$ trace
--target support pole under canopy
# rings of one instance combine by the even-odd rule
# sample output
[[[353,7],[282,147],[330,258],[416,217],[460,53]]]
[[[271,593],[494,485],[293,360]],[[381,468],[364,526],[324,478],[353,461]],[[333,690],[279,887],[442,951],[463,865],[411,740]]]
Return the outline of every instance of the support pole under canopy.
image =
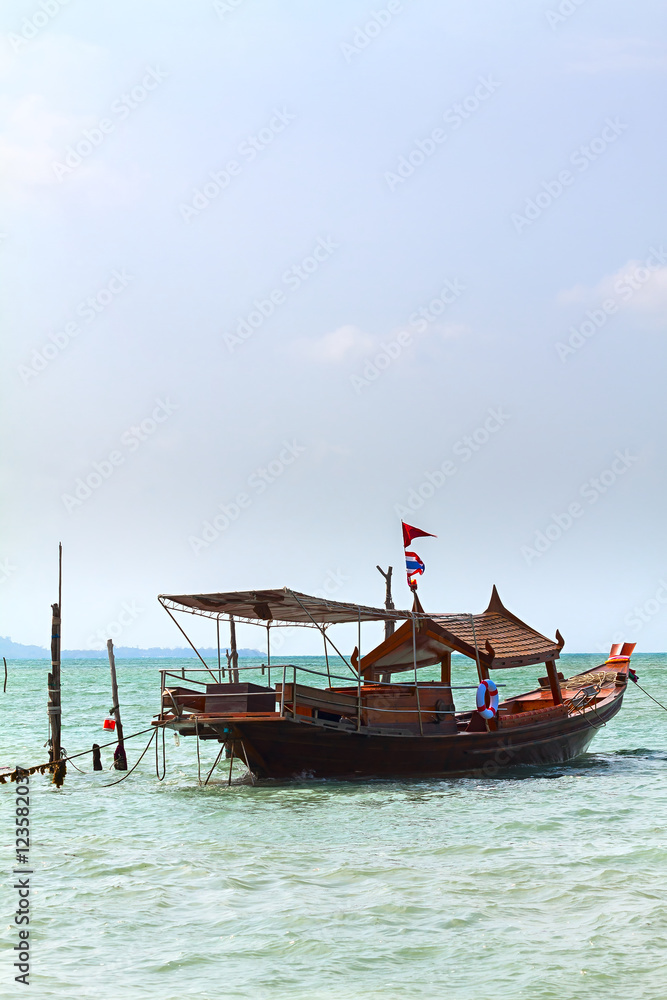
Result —
[[[233,674],[233,682],[238,684],[239,682],[238,657],[235,622],[233,616],[230,616],[229,620],[230,626],[230,637],[231,659]]]

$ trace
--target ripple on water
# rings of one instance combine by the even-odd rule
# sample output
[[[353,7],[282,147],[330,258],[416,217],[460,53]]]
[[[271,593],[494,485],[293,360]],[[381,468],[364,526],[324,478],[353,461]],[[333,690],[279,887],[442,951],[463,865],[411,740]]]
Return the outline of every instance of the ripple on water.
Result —
[[[667,921],[661,888],[667,877],[664,843],[667,824],[667,731],[663,714],[632,689],[621,714],[597,735],[590,754],[555,768],[522,768],[485,780],[474,778],[418,781],[243,783],[241,766],[229,788],[225,761],[208,787],[199,789],[193,741],[167,746],[168,778],[158,785],[149,754],[128,781],[106,789],[111,774],[69,774],[63,791],[55,791],[45,776],[31,779],[35,950],[32,996],[80,999],[111,995],[130,1000],[167,1000],[195,997],[211,1000],[422,1000],[425,995],[457,1000],[663,999]],[[21,688],[0,703],[4,750],[10,762],[41,760],[46,666],[21,668]],[[86,691],[86,707],[66,719],[68,749],[99,743],[99,722],[109,705],[105,673],[95,667],[64,668],[64,704],[74,703],[74,681]],[[144,665],[118,667],[127,728],[140,730],[154,709],[156,673]],[[650,657],[641,670],[647,689],[661,685],[667,658]],[[0,787],[3,821],[11,816],[12,788]],[[202,747],[202,771],[206,774],[216,755]],[[1,940],[13,945],[11,926],[6,920]]]

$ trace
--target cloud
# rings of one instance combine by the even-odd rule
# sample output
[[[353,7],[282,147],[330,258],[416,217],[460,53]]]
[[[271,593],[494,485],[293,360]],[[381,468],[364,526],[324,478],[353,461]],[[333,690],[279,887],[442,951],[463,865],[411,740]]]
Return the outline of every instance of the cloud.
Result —
[[[58,175],[54,165],[63,163],[70,147],[86,140],[86,129],[97,135],[100,118],[111,117],[115,131],[125,117],[111,114],[108,78],[110,71],[108,54],[98,46],[58,33],[51,26],[33,40],[25,41],[17,54],[12,49],[7,34],[0,33],[0,78],[2,93],[0,100],[0,180],[6,192],[22,203],[44,204],[44,192],[56,202],[74,179],[79,197],[83,196],[89,204],[105,207],[137,201],[150,180],[149,172],[141,168],[134,157],[128,155],[118,165],[113,155],[115,135],[106,136],[69,171]]]
[[[434,327],[435,331],[439,334],[442,339],[452,339],[471,334],[471,329],[467,324],[459,323],[444,323]]]
[[[47,107],[45,98],[39,94],[29,94],[13,103],[3,102],[2,114],[5,124],[0,140],[0,176],[4,184],[17,188],[36,185],[53,184],[55,180],[51,164],[57,153],[59,142],[83,120],[76,121],[71,117],[52,112]]]
[[[304,358],[325,364],[335,364],[364,355],[373,349],[376,341],[372,336],[351,325],[344,325],[318,338],[303,338],[291,344],[294,352]]]
[[[94,148],[89,157],[81,160],[62,181],[56,175],[53,164],[66,162],[66,153],[70,144],[84,137],[84,129],[95,127],[97,119],[90,115],[66,115],[50,109],[44,95],[33,93],[14,101],[6,100],[0,102],[0,120],[3,126],[0,136],[0,184],[22,203],[28,203],[45,190],[57,199],[63,182],[66,188],[73,178],[80,194],[84,195],[88,204],[101,207],[136,202],[149,181],[149,174],[133,162],[126,162],[119,168],[111,165],[104,158],[106,150]]]
[[[631,259],[614,272],[603,277],[593,286],[578,284],[559,293],[556,300],[563,306],[577,305],[583,308],[601,303],[606,300],[613,300],[619,307],[633,312],[645,320],[658,322],[662,326],[667,315],[667,252],[659,247],[643,260]]]
[[[292,351],[303,358],[323,364],[338,364],[367,357],[382,348],[383,342],[394,339],[394,334],[384,338],[371,336],[352,325],[344,325],[318,338],[304,338],[292,343]],[[460,323],[433,323],[428,325],[426,333],[447,340],[467,335],[470,331],[469,327]],[[425,332],[405,326],[403,329],[411,334],[411,339],[406,348],[418,346],[425,341]]]
[[[95,115],[60,111],[57,105],[70,107],[79,105],[80,77],[105,65],[104,52],[98,47],[55,31],[50,23],[43,35],[37,31],[34,40],[23,40],[18,54],[10,42],[8,33],[0,33],[0,78],[3,82],[3,96],[0,102],[0,120],[2,127],[0,138],[0,170],[3,184],[10,185],[13,192],[27,194],[34,188],[54,184],[56,179],[51,165],[70,141],[95,121]]]

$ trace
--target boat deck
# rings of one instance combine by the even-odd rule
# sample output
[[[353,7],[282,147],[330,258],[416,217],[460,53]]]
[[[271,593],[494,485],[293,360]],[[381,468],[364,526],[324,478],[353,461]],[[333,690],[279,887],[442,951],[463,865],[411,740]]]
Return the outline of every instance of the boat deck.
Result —
[[[404,736],[419,734],[432,737],[509,729],[579,714],[600,705],[627,683],[627,671],[600,669],[561,680],[562,703],[555,703],[551,688],[543,687],[509,698],[499,704],[497,718],[486,721],[475,711],[455,712],[450,690],[435,681],[408,685],[376,684],[357,687],[317,688],[292,683],[276,684],[274,688],[234,684],[208,684],[204,693],[181,687],[164,690],[163,711],[157,721],[186,735],[196,735],[203,739],[223,739],[234,723],[277,722],[287,718],[294,722],[346,732],[362,730],[369,734]]]

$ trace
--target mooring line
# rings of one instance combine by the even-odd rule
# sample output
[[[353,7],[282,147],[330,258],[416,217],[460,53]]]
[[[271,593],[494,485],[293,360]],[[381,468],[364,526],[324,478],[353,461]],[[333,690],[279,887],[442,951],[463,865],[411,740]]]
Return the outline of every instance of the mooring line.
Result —
[[[4,784],[8,779],[12,782],[16,781],[17,770],[22,774],[26,773],[33,774],[39,771],[42,773],[58,765],[58,761],[49,761],[48,763],[32,766],[29,768],[18,768],[5,774],[0,774],[0,784]],[[124,738],[126,740],[131,739],[150,731],[157,732],[158,725],[162,725],[164,730],[165,723],[158,723]],[[90,750],[82,751],[68,756],[66,760],[70,762],[74,759],[94,752],[92,748]],[[118,744],[116,739],[105,744],[99,745],[99,749]]]
[[[166,776],[166,751],[165,747],[166,727],[162,726],[162,733],[163,737],[162,742],[162,776],[159,772],[159,758],[158,751],[159,737],[156,741],[155,750],[155,756],[156,776],[160,782],[163,781]]]
[[[145,748],[133,767],[122,777],[113,782],[105,784],[101,787],[110,787],[123,781],[132,773],[141,761],[151,744],[153,740],[157,735],[158,730],[155,728]]]
[[[88,773],[79,768],[74,762],[70,760],[70,758],[66,755],[66,751],[65,754],[61,759],[70,762],[74,766],[76,770],[83,774],[84,774]],[[61,753],[63,752],[61,747]]]
[[[667,712],[667,707],[660,702],[656,699],[648,692],[636,681],[632,682],[648,697],[655,703],[665,711]]]

